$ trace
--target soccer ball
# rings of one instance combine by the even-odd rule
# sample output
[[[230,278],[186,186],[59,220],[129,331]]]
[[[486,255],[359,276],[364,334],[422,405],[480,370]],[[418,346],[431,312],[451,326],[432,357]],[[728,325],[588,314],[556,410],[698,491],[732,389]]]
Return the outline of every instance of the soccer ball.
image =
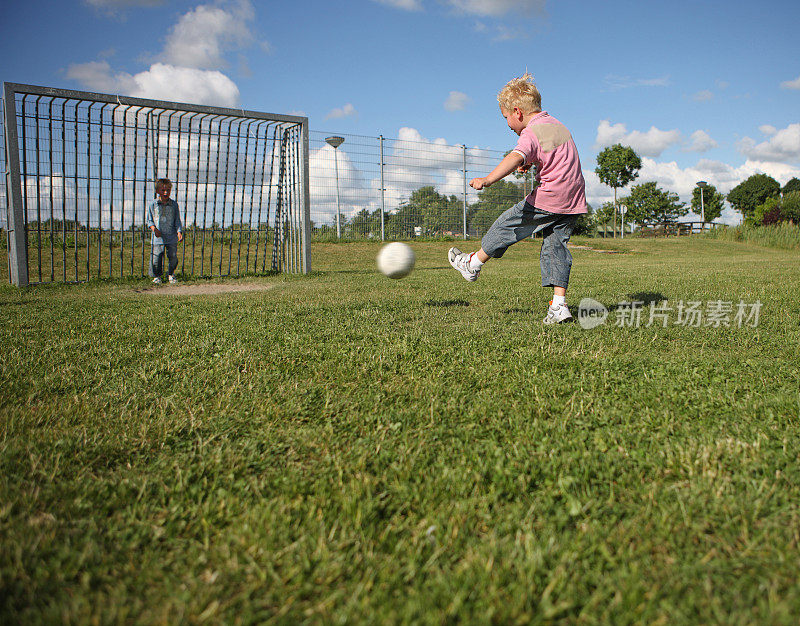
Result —
[[[382,247],[377,257],[377,265],[379,270],[385,275],[390,278],[395,279],[403,278],[411,272],[415,263],[415,255],[413,251],[407,244],[399,242],[392,242]]]

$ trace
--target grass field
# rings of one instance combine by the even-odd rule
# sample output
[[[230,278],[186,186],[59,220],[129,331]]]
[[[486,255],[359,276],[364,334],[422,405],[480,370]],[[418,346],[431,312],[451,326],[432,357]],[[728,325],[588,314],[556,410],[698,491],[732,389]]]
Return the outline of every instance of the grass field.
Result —
[[[2,349],[0,412],[0,623],[528,623],[795,624],[800,614],[800,276],[797,252],[695,237],[665,240],[575,241],[618,251],[617,255],[575,248],[570,303],[589,296],[610,308],[608,323],[587,331],[578,324],[542,327],[548,294],[539,287],[538,242],[522,242],[469,285],[446,264],[447,243],[416,244],[417,270],[403,281],[390,281],[373,271],[377,244],[315,245],[312,276],[233,279],[223,284],[268,283],[268,290],[191,296],[149,295],[144,280],[0,290]],[[758,325],[680,325],[674,310],[666,325],[645,325],[651,308],[662,302],[761,302]],[[645,302],[640,325],[616,327],[617,303],[636,300]]]

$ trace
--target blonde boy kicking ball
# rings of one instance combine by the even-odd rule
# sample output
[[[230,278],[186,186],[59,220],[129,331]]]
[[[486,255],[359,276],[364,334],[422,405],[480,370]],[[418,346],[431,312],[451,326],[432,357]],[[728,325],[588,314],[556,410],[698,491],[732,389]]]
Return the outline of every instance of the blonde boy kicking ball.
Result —
[[[552,325],[573,320],[566,302],[566,296],[572,261],[567,245],[579,216],[586,213],[585,185],[577,149],[570,133],[564,125],[541,109],[541,96],[529,73],[509,81],[498,94],[500,110],[510,129],[520,136],[517,145],[486,177],[470,180],[470,186],[477,190],[485,189],[515,171],[526,172],[535,165],[537,185],[526,198],[500,215],[481,240],[481,250],[468,254],[454,247],[449,250],[449,263],[469,281],[477,280],[482,267],[490,258],[501,258],[510,246],[541,231],[543,238],[540,260],[542,287],[553,287],[554,295],[543,323]]]

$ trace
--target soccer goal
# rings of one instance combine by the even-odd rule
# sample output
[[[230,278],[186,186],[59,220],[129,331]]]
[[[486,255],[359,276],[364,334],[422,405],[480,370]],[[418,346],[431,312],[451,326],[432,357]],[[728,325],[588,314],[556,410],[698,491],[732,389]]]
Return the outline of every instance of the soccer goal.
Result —
[[[161,101],[18,84],[4,83],[4,114],[6,214],[10,282],[19,286],[49,282],[81,282],[96,278],[146,275],[149,267],[151,233],[145,224],[147,207],[155,198],[155,180],[168,177],[173,183],[172,196],[179,204],[185,237],[179,245],[179,273],[196,276],[224,276],[271,272],[307,273],[310,269],[310,239],[308,118],[302,117]]]

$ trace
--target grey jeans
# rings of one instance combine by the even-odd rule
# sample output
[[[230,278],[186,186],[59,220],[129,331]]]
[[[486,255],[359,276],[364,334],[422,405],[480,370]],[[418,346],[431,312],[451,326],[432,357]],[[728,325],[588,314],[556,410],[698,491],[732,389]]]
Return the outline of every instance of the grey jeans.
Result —
[[[162,266],[165,251],[169,261],[168,272],[169,276],[173,276],[178,264],[177,243],[169,244],[152,244],[151,260],[149,273],[151,277],[161,277],[163,270]]]
[[[568,249],[567,245],[579,215],[575,214],[560,214],[548,212],[534,207],[523,200],[500,215],[481,240],[482,248],[491,258],[501,258],[510,246],[536,233],[542,232],[543,240],[540,259],[542,286],[555,286],[567,288],[572,264],[572,256]]]

